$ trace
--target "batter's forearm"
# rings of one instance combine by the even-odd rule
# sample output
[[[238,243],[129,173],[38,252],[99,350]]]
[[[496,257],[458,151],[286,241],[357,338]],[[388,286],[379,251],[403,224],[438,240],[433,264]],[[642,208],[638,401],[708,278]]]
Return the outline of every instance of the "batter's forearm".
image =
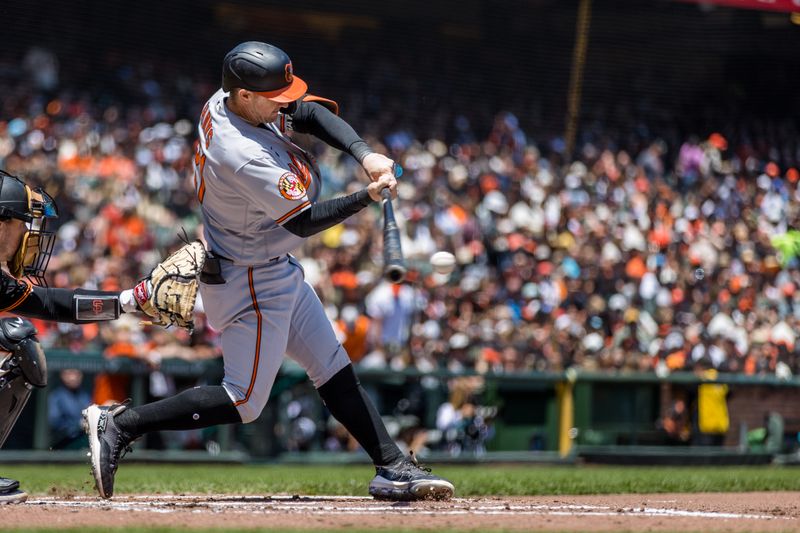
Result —
[[[99,291],[84,289],[65,289],[35,287],[21,303],[13,309],[13,313],[21,316],[59,322],[82,323],[110,320],[117,318],[120,314],[119,299],[119,294],[115,292]]]
[[[348,123],[323,106],[315,103],[302,102],[292,116],[292,127],[294,131],[313,135],[333,147],[350,154],[360,162],[372,151],[367,143],[362,139]]]
[[[366,188],[349,196],[336,198],[315,204],[306,210],[285,223],[283,227],[300,237],[308,237],[336,225],[352,215],[357,213],[372,202],[372,201]]]

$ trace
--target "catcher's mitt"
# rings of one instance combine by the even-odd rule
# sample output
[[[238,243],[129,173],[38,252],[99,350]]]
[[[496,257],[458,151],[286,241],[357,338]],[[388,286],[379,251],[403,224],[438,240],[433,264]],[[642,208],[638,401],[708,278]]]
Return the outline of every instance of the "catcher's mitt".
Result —
[[[174,325],[193,330],[193,313],[198,287],[197,277],[202,270],[206,257],[206,251],[201,241],[195,241],[185,245],[173,253],[153,269],[148,277],[141,281],[132,291],[140,309],[152,319],[149,323],[164,326]]]

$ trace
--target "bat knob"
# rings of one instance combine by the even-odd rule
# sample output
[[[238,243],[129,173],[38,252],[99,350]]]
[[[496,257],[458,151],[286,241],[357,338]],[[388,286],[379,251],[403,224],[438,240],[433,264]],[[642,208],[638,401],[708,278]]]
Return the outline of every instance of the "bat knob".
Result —
[[[399,265],[392,265],[386,269],[385,274],[387,280],[395,284],[401,283],[405,279],[406,273],[406,269]]]

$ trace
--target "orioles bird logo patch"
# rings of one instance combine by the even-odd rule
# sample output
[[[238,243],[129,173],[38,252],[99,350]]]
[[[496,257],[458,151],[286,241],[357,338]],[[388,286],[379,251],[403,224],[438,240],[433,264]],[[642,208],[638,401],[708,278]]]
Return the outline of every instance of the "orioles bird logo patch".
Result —
[[[287,83],[292,83],[293,81],[293,70],[292,63],[290,62],[285,65],[285,79]]]
[[[281,195],[288,200],[298,200],[304,197],[306,193],[306,190],[301,180],[294,174],[290,172],[287,172],[280,177],[278,185],[279,189]]]

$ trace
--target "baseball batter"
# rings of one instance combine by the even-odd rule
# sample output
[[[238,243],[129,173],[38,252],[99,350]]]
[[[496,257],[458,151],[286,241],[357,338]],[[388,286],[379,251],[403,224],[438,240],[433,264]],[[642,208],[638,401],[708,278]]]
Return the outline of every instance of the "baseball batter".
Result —
[[[159,402],[131,408],[124,405],[107,407],[93,406],[86,410],[94,476],[101,497],[111,497],[119,457],[134,439],[149,431],[186,429],[255,420],[263,410],[285,353],[302,365],[331,413],[347,428],[373,460],[377,470],[368,492],[378,498],[402,500],[451,497],[454,485],[418,467],[413,457],[404,457],[387,432],[379,416],[356,377],[346,351],[337,340],[314,289],[305,281],[301,265],[290,255],[309,236],[333,226],[379,199],[382,188],[396,189],[392,160],[376,153],[340,118],[335,102],[308,95],[306,82],[294,75],[291,59],[280,49],[261,42],[245,42],[234,48],[224,59],[222,88],[208,100],[200,116],[193,178],[204,221],[209,258],[199,281],[209,323],[221,332],[225,374],[221,386],[198,387]],[[318,203],[320,176],[313,157],[292,142],[287,134],[290,130],[311,134],[359,159],[372,181],[365,189],[349,196]]]

